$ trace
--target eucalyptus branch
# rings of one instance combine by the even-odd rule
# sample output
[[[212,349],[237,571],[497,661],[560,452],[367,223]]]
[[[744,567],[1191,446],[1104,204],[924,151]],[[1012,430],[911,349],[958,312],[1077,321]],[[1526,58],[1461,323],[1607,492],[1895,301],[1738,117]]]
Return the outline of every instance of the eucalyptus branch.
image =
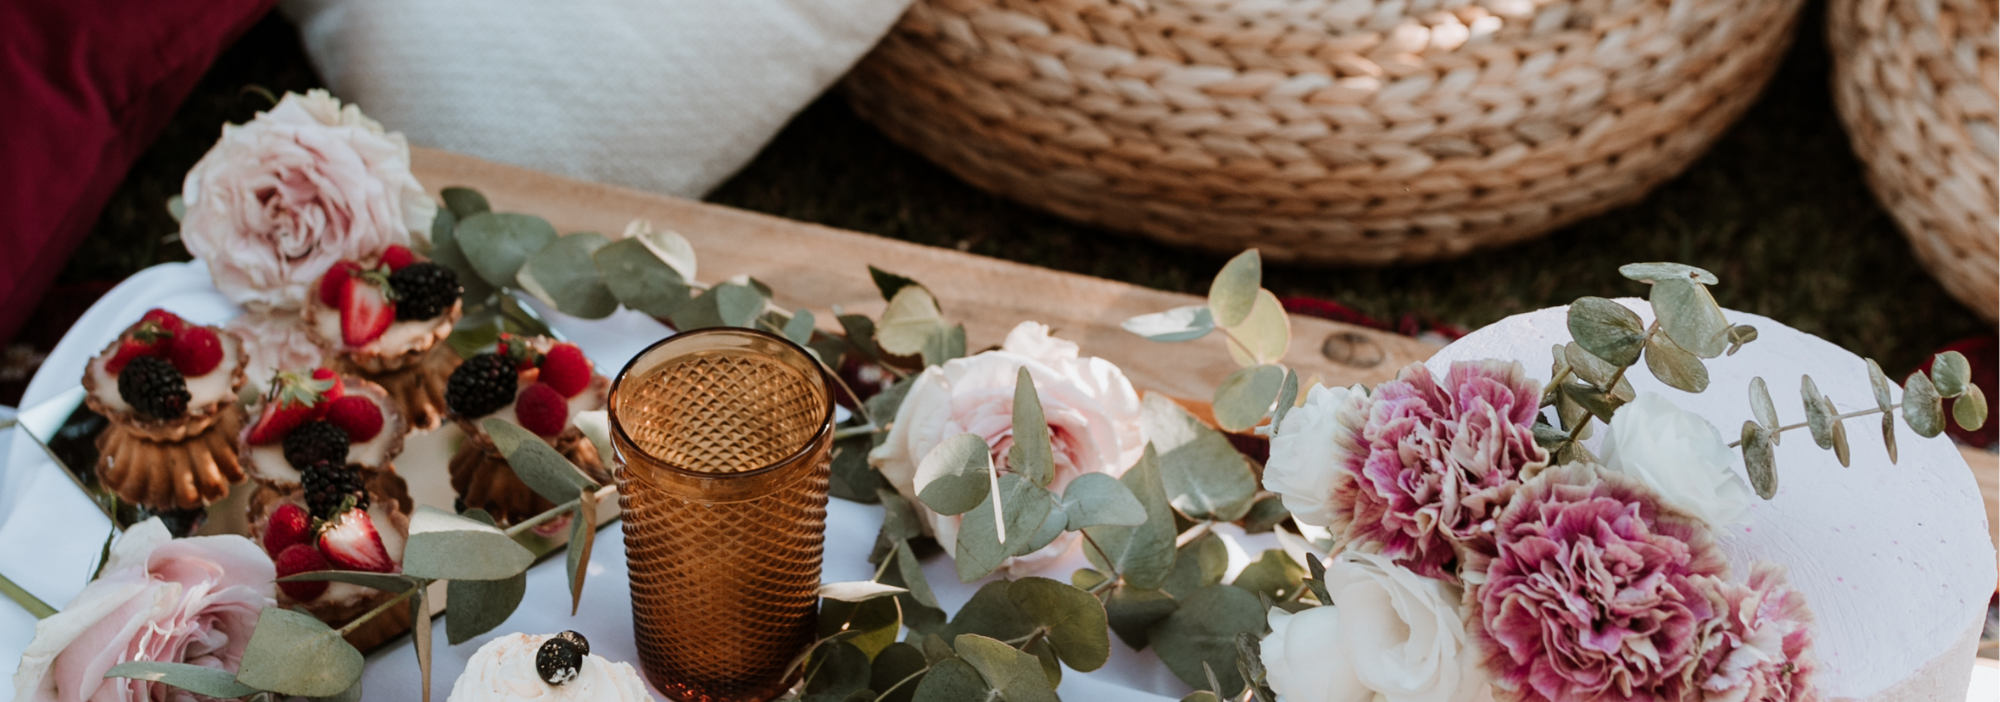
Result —
[[[910,674],[892,685],[878,695],[875,699],[885,699],[889,698],[890,694],[905,684],[910,682],[923,676],[930,671],[930,666],[926,665],[925,667]]]
[[[1885,408],[1879,407],[1867,409],[1836,415],[1829,418],[1831,422],[1839,422],[1852,418],[1889,412],[1903,407],[1901,403],[1897,403]],[[1810,426],[1810,422],[1801,422],[1779,427],[1770,431],[1773,435]],[[1740,439],[1729,444],[1728,448],[1738,448],[1744,442]]]
[[[1590,424],[1591,416],[1587,414],[1572,428],[1564,443],[1551,453],[1558,453],[1562,449],[1575,444]],[[1603,387],[1607,393],[1614,392],[1629,370],[1638,364],[1639,358],[1634,358],[1633,363],[1619,366]],[[1645,333],[1638,343],[1643,347],[1659,331],[1660,325],[1659,320],[1655,319],[1647,328]]]
[[[0,593],[4,593],[7,597],[40,620],[57,614],[57,610],[41,600],[3,575],[0,575]]]
[[[337,633],[344,637],[364,624],[411,597],[417,592],[430,584],[430,580],[417,579],[416,586],[402,592],[342,627]]]
[[[881,430],[872,421],[864,425],[834,430],[833,441],[837,442],[844,439],[859,436],[870,435]]]
[[[581,500],[577,499],[566,502],[509,527],[504,532],[510,537],[515,537],[528,530],[560,517],[574,510]],[[616,493],[617,489],[615,485],[601,487],[595,494],[596,498],[601,501]]]
[[[1080,530],[1076,533],[1081,534],[1085,543],[1096,551],[1110,572],[1110,579],[1105,582],[1115,582],[1122,579],[1122,574],[1118,571],[1115,563],[1105,550],[1094,540],[1086,530]]]

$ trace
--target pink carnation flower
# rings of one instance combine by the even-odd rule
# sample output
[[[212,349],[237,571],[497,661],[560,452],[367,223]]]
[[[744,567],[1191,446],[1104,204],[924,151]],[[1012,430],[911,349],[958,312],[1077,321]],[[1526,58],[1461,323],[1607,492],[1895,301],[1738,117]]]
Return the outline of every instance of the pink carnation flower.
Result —
[[[1702,661],[1704,625],[1720,614],[1714,599],[1714,580],[1727,564],[1698,519],[1665,507],[1644,484],[1585,463],[1556,466],[1522,485],[1498,518],[1496,555],[1484,563],[1484,583],[1471,598],[1480,625],[1474,633],[1499,697],[1510,700],[1612,701],[1689,699],[1695,694],[1693,672]]]
[[[1359,428],[1361,452],[1350,456],[1335,480],[1331,529],[1352,543],[1371,545],[1417,573],[1454,582],[1462,551],[1491,555],[1493,518],[1507,502],[1523,471],[1546,464],[1548,453],[1534,442],[1531,426],[1538,409],[1540,388],[1515,361],[1453,362],[1441,386],[1421,363],[1404,368],[1397,379],[1375,388],[1365,425]]]
[[[1703,690],[1705,702],[1815,702],[1820,698],[1812,680],[1817,667],[1812,651],[1812,617],[1802,594],[1787,583],[1783,566],[1768,562],[1754,564],[1746,585],[1715,580],[1712,598],[1719,616],[1710,622],[1702,644],[1703,652],[1695,677]]]

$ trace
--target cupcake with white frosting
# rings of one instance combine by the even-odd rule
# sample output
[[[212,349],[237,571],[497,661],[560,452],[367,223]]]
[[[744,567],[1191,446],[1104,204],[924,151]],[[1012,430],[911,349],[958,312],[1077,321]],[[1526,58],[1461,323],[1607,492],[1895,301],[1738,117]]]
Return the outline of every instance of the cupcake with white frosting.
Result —
[[[568,631],[553,635],[533,635],[518,633],[500,636],[482,645],[468,662],[465,670],[455,682],[447,702],[509,702],[514,700],[552,702],[592,700],[603,702],[645,702],[653,699],[636,670],[628,663],[614,662],[589,652],[588,642],[576,632]]]

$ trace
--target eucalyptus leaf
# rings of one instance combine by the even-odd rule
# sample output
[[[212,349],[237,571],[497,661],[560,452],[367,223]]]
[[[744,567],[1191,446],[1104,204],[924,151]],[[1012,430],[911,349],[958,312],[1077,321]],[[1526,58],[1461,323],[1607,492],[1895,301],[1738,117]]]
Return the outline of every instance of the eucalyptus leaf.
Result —
[[[431,695],[433,629],[427,589],[416,590],[407,602],[411,619],[410,632],[413,645],[412,649],[418,660],[422,693],[422,698],[427,702]]]
[[[815,317],[810,310],[803,308],[796,309],[791,318],[783,327],[783,336],[794,343],[803,347],[810,342],[815,328]]]
[[[1977,385],[1968,383],[1964,387],[1963,393],[1953,401],[1953,417],[1960,428],[1966,431],[1976,431],[1984,426],[1989,412],[1988,403],[1983,391]]]
[[[410,518],[408,538],[405,545],[403,569],[405,574],[428,579],[494,580],[513,577],[525,571],[535,558],[533,554],[497,528],[426,506],[420,506]]]
[[[1600,420],[1608,424],[1619,407],[1625,404],[1624,400],[1596,388],[1580,384],[1564,383],[1559,389],[1565,396],[1583,407]]]
[[[1247,533],[1270,533],[1292,514],[1284,507],[1282,497],[1272,494],[1268,494],[1257,498],[1240,522]]]
[[[978,434],[963,433],[947,439],[927,453],[920,462],[914,480],[919,487],[919,499],[934,512],[947,516],[963,514],[976,507],[988,497],[992,467],[989,447]]]
[[[448,644],[456,646],[491,631],[507,620],[518,607],[526,592],[526,573],[522,572],[511,577],[494,580],[450,580],[447,584],[446,600],[449,608],[446,617],[446,629]]]
[[[929,672],[922,678],[913,695],[912,702],[961,702],[991,699],[990,694],[992,690],[978,671],[962,659],[950,658],[933,664]]]
[[[1830,402],[1825,401],[1817,389],[1816,384],[1809,375],[1801,375],[1801,393],[1803,404],[1807,417],[1807,425],[1816,445],[1823,450],[1833,448],[1833,427],[1837,421],[1832,418],[1837,414]]]
[[[187,210],[186,202],[181,194],[174,194],[169,197],[166,202],[166,208],[171,218],[178,224],[184,222]]]
[[[691,290],[686,279],[673,267],[655,255],[639,239],[622,239],[597,249],[592,255],[592,260],[608,290],[625,307],[656,317],[667,318],[690,299]]]
[[[1274,695],[1264,686],[1267,676],[1267,671],[1262,663],[1260,638],[1247,632],[1237,634],[1236,640],[1238,651],[1238,667],[1248,686],[1254,690],[1254,699],[1258,702],[1273,702]]]
[[[847,437],[835,442],[830,463],[830,494],[834,497],[864,504],[873,504],[878,502],[879,489],[889,486],[881,474],[869,465],[867,455],[871,448],[869,435]]]
[[[1286,375],[1285,370],[1273,364],[1240,369],[1229,375],[1216,390],[1214,411],[1217,423],[1225,430],[1237,432],[1249,431],[1267,416],[1282,387]]]
[[[1050,430],[1029,369],[1023,365],[1017,373],[1012,410],[1012,443],[1008,457],[1008,468],[1012,471],[1024,475],[1043,487],[1049,486],[1056,476]]]
[[[1764,379],[1759,376],[1753,378],[1749,386],[1749,396],[1753,414],[1757,421],[1768,430],[1776,432],[1781,425],[1777,413],[1776,408]],[[1774,433],[1773,438],[1774,445],[1780,444],[1779,435]]]
[[[920,353],[926,367],[941,365],[949,360],[964,357],[966,350],[965,327],[960,323],[929,337]]]
[[[673,327],[682,331],[716,327],[754,328],[755,321],[763,309],[766,298],[760,290],[748,285],[727,282],[716,285],[674,310],[672,317]]]
[[[1289,348],[1291,337],[1289,318],[1276,296],[1268,290],[1259,290],[1250,315],[1242,323],[1226,328],[1233,341],[1226,346],[1239,366],[1245,367],[1278,362],[1284,357]]]
[[[1727,333],[1729,325],[1720,308],[1706,288],[1687,278],[1669,278],[1655,282],[1649,298],[1662,331],[1679,347],[1700,358],[1714,358],[1721,355],[1728,347]]]
[[[1878,407],[1884,413],[1890,412],[1894,403],[1890,388],[1892,383],[1873,358],[1865,359],[1869,371],[1871,387]]]
[[[963,582],[970,582],[993,572],[1009,557],[1018,553],[1014,539],[1033,539],[1056,504],[1053,496],[1046,489],[1019,475],[1010,473],[999,477],[997,491],[964,515],[956,538],[955,561],[957,572]],[[1001,518],[996,520],[996,495],[998,499],[997,511]]]
[[[1598,297],[1583,297],[1572,303],[1567,311],[1567,326],[1576,342],[1593,357],[1611,366],[1620,367],[1633,365],[1638,361],[1646,334],[1642,319],[1631,310],[1611,300]]]
[[[850,635],[844,641],[859,648],[868,659],[895,641],[902,624],[901,610],[895,597],[889,596],[850,602],[834,599],[823,599],[819,617],[820,635],[824,637],[845,631]]]
[[[1839,462],[1844,467],[1850,467],[1850,451],[1844,422],[1835,422],[1832,429],[1833,449]]]
[[[875,330],[875,339],[883,351],[898,356],[919,355],[932,337],[946,332],[939,306],[933,296],[921,286],[912,285],[901,287],[890,301]]]
[[[893,586],[873,581],[845,581],[847,582],[824,583],[820,586],[819,597],[848,602],[859,602],[910,591],[906,588]]]
[[[1225,436],[1206,425],[1164,395],[1148,392],[1142,404],[1142,429],[1159,453],[1159,465],[1164,487],[1173,507],[1188,518],[1199,520],[1234,521],[1247,512],[1258,486],[1247,460],[1234,447]]]
[[[871,278],[885,301],[892,300],[903,288],[911,286],[924,287],[913,279],[899,274],[889,272],[870,265],[868,269]]]
[[[1012,582],[1008,591],[1009,597],[1033,625],[1047,631],[1047,640],[1063,663],[1080,672],[1088,672],[1098,669],[1108,660],[1110,649],[1106,612],[1096,597],[1078,588],[1047,578],[1029,577]]]
[[[1930,373],[1930,378],[1938,395],[1945,398],[1955,398],[1964,393],[1971,385],[1970,378],[1971,370],[1969,362],[1964,355],[1956,351],[1948,351],[1935,356]]]
[[[310,702],[360,702],[363,698],[363,683],[358,680],[347,690],[335,696],[306,698]]]
[[[807,667],[811,675],[806,679],[801,702],[844,702],[854,693],[866,691],[871,675],[871,660],[866,650],[850,640],[829,643],[814,650]]]
[[[1184,599],[1203,588],[1220,583],[1228,570],[1229,556],[1227,545],[1211,530],[1203,530],[1200,534],[1179,547],[1173,570],[1160,588],[1177,599]]]
[[[389,593],[401,593],[417,586],[417,581],[405,575],[359,571],[330,570],[299,573],[279,578],[276,582],[305,582],[320,581],[349,583]]]
[[[902,542],[923,535],[924,529],[922,522],[909,502],[892,488],[884,486],[877,489],[877,498],[884,506],[884,516],[881,537],[885,542]]]
[[[594,232],[579,232],[563,236],[529,256],[525,264],[524,274],[531,276],[547,296],[545,300],[564,313],[586,319],[598,319],[608,316],[618,308],[619,301],[609,288],[593,257],[596,252],[612,242],[607,236]]]
[[[1099,526],[1086,528],[1083,533],[1088,537],[1084,550],[1091,562],[1100,569],[1121,574],[1127,584],[1146,589],[1157,588],[1164,582],[1174,563],[1176,535],[1173,510],[1168,501],[1155,446],[1148,442],[1139,461],[1118,479],[1141,503],[1147,514],[1145,523],[1137,526]]]
[[[1945,427],[1941,398],[1928,376],[1919,371],[1911,374],[1905,382],[1902,400],[1902,413],[1905,421],[1915,433],[1924,438],[1931,438],[1941,434]]]
[[[495,417],[482,420],[480,424],[508,464],[519,478],[539,495],[555,504],[561,504],[575,498],[579,489],[595,490],[599,486],[572,463],[539,437],[516,424]]]
[[[692,245],[680,234],[671,230],[655,230],[643,223],[635,223],[641,225],[636,228],[628,228],[626,240],[636,241],[651,254],[652,258],[666,265],[676,273],[679,280],[689,282],[697,280],[697,259]]]
[[[934,608],[939,607],[938,601],[929,585],[921,563],[907,541],[899,541],[896,545],[898,574],[914,600],[923,605]]]
[[[1661,280],[1676,278],[1687,279],[1706,285],[1716,285],[1720,280],[1712,273],[1703,269],[1678,263],[1662,262],[1625,264],[1619,268],[1619,272],[1628,279],[1640,282],[1655,283]]]
[[[1241,692],[1244,682],[1234,663],[1237,653],[1235,638],[1238,633],[1262,634],[1265,626],[1265,609],[1256,596],[1245,590],[1227,585],[1213,585],[1202,589],[1181,600],[1179,608],[1150,631],[1152,647],[1169,670],[1191,687],[1207,685],[1204,662],[1217,670],[1222,696],[1232,698]]]
[[[1222,327],[1234,327],[1244,322],[1250,315],[1261,287],[1261,259],[1257,249],[1249,249],[1232,258],[1218,273],[1211,284],[1208,296],[1208,304],[1216,324]]]
[[[342,638],[341,634],[311,615],[277,607],[265,607],[260,613],[256,627],[245,648],[235,680],[244,685],[285,695],[327,697],[345,692],[359,680],[364,663],[362,654]]]
[[[129,661],[114,666],[104,674],[104,678],[125,678],[159,683],[214,698],[239,698],[258,693],[258,689],[238,683],[231,672],[222,669],[177,662]]]
[[[1081,589],[1094,592],[1111,581],[1110,576],[1091,568],[1079,568],[1071,574],[1071,584]]]
[[[881,354],[875,343],[875,325],[872,319],[863,315],[853,314],[840,314],[836,308],[836,318],[843,328],[847,342],[855,348],[865,359],[880,361]]]
[[[1232,583],[1236,587],[1261,595],[1275,602],[1284,602],[1296,598],[1303,588],[1305,569],[1281,549],[1270,549],[1263,552],[1258,559],[1244,568]]]
[[[1758,333],[1756,328],[1748,325],[1732,325],[1726,335],[1729,346],[1725,352],[1725,356],[1733,356],[1745,345],[1757,339]]]
[[[1701,359],[1678,346],[1672,339],[1662,334],[1655,334],[1647,341],[1645,356],[1647,368],[1657,378],[1671,387],[1692,393],[1700,393],[1706,390],[1709,380],[1709,375]]]
[[[1898,450],[1896,440],[1896,428],[1895,416],[1893,412],[1885,412],[1882,416],[1882,430],[1886,450],[1892,465],[1898,461]],[[1843,461],[1843,466],[1847,465]]]
[[[1176,308],[1161,312],[1137,316],[1124,321],[1120,327],[1131,333],[1156,342],[1182,342],[1201,338],[1215,329],[1215,323],[1210,309],[1206,304]]]
[[[1572,341],[1563,346],[1563,357],[1568,367],[1574,375],[1598,388],[1608,390],[1611,386],[1613,377],[1617,375],[1619,368],[1593,354],[1576,342]],[[1638,354],[1634,354],[1635,362]]]
[[[1032,554],[1048,546],[1067,531],[1068,516],[1062,510],[1058,500],[1044,517],[1040,525],[1033,530],[1030,538],[1024,539],[1010,538],[1010,549],[1013,556],[1024,556]],[[1054,498],[1053,492],[1049,495]]]
[[[911,699],[918,685],[916,680],[910,677],[922,673],[930,666],[920,648],[908,643],[895,643],[885,648],[876,655],[872,663],[868,688],[882,693],[877,702],[906,702]]]
[[[1323,562],[1317,557],[1309,556],[1306,560],[1309,577],[1303,582],[1314,595],[1321,605],[1331,605],[1333,601],[1326,587],[1326,573]]]
[[[498,287],[519,287],[517,275],[530,256],[559,238],[556,231],[545,219],[526,214],[484,212],[462,217],[454,234],[461,252],[484,280]]]
[[[1221,702],[1215,693],[1207,690],[1199,690],[1189,694],[1182,698],[1180,702]]]
[[[1105,525],[1124,526],[1136,526],[1146,523],[1147,514],[1144,507],[1130,489],[1106,473],[1086,473],[1076,477],[1065,488],[1061,502],[1061,512],[1067,516],[1066,530],[1077,531],[1088,527]]]
[[[1778,483],[1775,468],[1775,456],[1770,430],[1752,421],[1746,421],[1743,425],[1741,435],[1741,447],[1751,485],[1762,499],[1769,500],[1775,496]]]
[[[1110,629],[1130,647],[1136,650],[1144,650],[1150,643],[1149,629],[1178,609],[1178,604],[1172,596],[1160,590],[1136,588],[1124,583],[1114,587],[1104,604]]]
[[[1059,702],[1051,682],[1043,670],[1041,662],[1033,655],[1016,649],[1001,641],[973,634],[965,634],[954,638],[953,645],[960,658],[976,670],[986,682],[1001,693],[1007,702]]]
[[[492,211],[486,196],[476,190],[455,186],[443,188],[440,194],[447,210],[461,220],[466,219],[478,214]]]
[[[1010,595],[1011,581],[995,580],[981,586],[939,634],[949,639],[966,634],[976,634],[1002,640],[1018,640],[1027,638],[1035,629],[1028,615],[1020,610]]]
[[[593,549],[596,532],[595,518],[599,502],[594,489],[586,487],[579,489],[578,503],[574,510],[570,527],[570,537],[566,549],[566,578],[572,601],[572,617],[576,614],[580,604],[581,595],[587,577],[589,560]]]
[[[1271,435],[1275,436],[1279,430],[1283,420],[1291,410],[1296,408],[1298,402],[1300,391],[1299,379],[1295,370],[1287,368],[1272,415]]]

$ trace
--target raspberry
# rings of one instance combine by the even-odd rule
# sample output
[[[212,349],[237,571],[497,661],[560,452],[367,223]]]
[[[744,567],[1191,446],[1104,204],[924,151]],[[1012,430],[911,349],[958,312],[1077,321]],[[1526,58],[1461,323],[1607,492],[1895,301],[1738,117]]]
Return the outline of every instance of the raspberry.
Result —
[[[565,397],[575,397],[589,387],[592,377],[592,364],[577,346],[567,343],[556,344],[546,353],[540,364],[540,382],[551,385]]]
[[[354,508],[364,510],[368,507],[370,501],[358,465],[322,461],[306,466],[302,471],[302,487],[309,511],[315,519],[324,520],[336,515],[347,500],[352,499]]]
[[[224,354],[222,343],[214,330],[208,327],[191,326],[178,333],[168,347],[167,358],[185,377],[197,377],[205,375],[214,370],[222,361]]]
[[[152,322],[171,335],[178,335],[190,326],[184,319],[169,311],[159,308],[155,308],[145,313],[142,317],[142,322]]]
[[[132,359],[118,375],[118,388],[120,397],[141,414],[159,419],[175,419],[186,415],[191,397],[184,376],[169,361],[153,356],[141,356]]]
[[[546,383],[536,383],[523,390],[516,402],[515,411],[521,426],[541,436],[555,436],[563,431],[567,423],[568,403],[560,392]]]
[[[381,409],[368,397],[355,395],[342,397],[327,405],[324,420],[346,431],[347,435],[351,442],[358,443],[369,441],[379,434],[384,424],[384,418]]]
[[[318,462],[344,463],[351,444],[347,432],[335,424],[321,420],[306,423],[285,436],[282,443],[284,457],[294,467],[308,466]]]
[[[496,354],[478,354],[459,366],[448,380],[446,392],[447,405],[452,412],[463,418],[476,418],[490,414],[512,401],[517,391],[519,379],[513,362]]]
[[[462,290],[455,273],[449,269],[434,263],[421,262],[411,264],[392,273],[389,277],[390,286],[396,293],[395,319],[400,320],[428,320],[442,315],[459,300]]]
[[[274,560],[276,575],[280,578],[298,574],[328,570],[330,565],[322,553],[312,543],[299,543],[285,548]],[[309,602],[323,595],[330,584],[325,581],[307,581],[303,582],[283,582],[277,583],[287,597],[298,602]]]
[[[390,245],[381,256],[381,262],[386,265],[393,271],[399,271],[417,261],[415,254],[408,248],[400,245]]]

